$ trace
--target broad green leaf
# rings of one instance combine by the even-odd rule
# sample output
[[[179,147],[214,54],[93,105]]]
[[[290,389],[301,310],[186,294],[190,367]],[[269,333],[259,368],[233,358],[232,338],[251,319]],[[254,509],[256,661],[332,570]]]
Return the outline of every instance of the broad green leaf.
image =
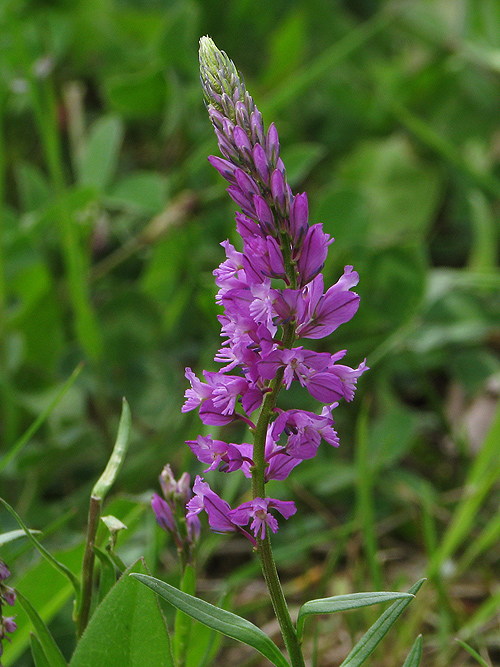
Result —
[[[0,501],[4,506],[12,515],[23,529],[26,535],[30,540],[39,552],[51,565],[68,579],[73,586],[76,594],[78,597],[80,590],[80,582],[76,575],[67,567],[56,559],[52,555],[34,536],[24,523],[17,513],[4,499],[0,498]]]
[[[35,634],[31,634],[31,651],[35,667],[51,667],[51,666],[47,659],[40,643],[38,639]]]
[[[18,529],[19,530],[14,530],[6,532],[0,535],[0,547],[10,542],[22,537],[26,537],[25,531]],[[32,529],[29,531],[33,534],[40,534],[42,531]]]
[[[80,181],[83,185],[92,186],[99,192],[103,192],[111,181],[115,173],[123,136],[123,123],[117,116],[109,115],[101,118],[94,123],[91,129],[85,145],[80,171]]]
[[[306,616],[313,614],[327,614],[344,611],[390,601],[402,599],[412,599],[414,596],[408,593],[392,592],[363,592],[359,593],[341,595],[327,598],[312,600],[307,602],[300,608],[297,621],[297,633],[300,639],[302,634],[303,626]]]
[[[195,597],[184,593],[164,582],[149,576],[133,574],[132,576],[143,583],[174,606],[200,622],[234,639],[253,647],[272,662],[277,667],[289,667],[289,664],[271,639],[259,628],[247,620]]]
[[[395,135],[385,139],[363,143],[347,157],[340,170],[340,182],[358,188],[360,196],[366,198],[370,211],[370,225],[369,236],[372,243],[390,245],[396,240],[422,239],[434,216],[439,200],[440,182],[434,168],[421,162],[414,152],[408,139],[401,135]]]
[[[168,631],[157,600],[128,575],[134,570],[144,576],[146,569],[141,560],[129,568],[97,608],[78,644],[70,663],[70,667],[104,666],[109,667],[174,667]]]
[[[409,589],[408,593],[412,595],[410,598],[397,601],[390,606],[371,627],[351,651],[340,667],[359,667],[371,654],[411,601],[426,579],[422,579]]]
[[[419,667],[422,655],[422,637],[423,636],[419,635],[416,640],[402,667]]]
[[[17,598],[23,609],[29,617],[44,654],[48,662],[51,667],[67,667],[66,662],[61,652],[47,627],[37,612],[27,598],[17,591]]]

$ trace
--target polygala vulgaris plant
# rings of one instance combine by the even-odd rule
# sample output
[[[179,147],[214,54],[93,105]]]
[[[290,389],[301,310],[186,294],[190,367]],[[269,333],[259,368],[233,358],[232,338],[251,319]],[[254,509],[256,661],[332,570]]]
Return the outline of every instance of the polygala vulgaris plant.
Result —
[[[326,290],[322,271],[332,239],[320,224],[309,225],[307,194],[293,194],[288,183],[275,124],[265,130],[263,119],[232,61],[206,36],[200,40],[200,76],[208,112],[223,157],[209,156],[210,163],[229,184],[227,192],[242,211],[236,213],[236,229],[241,238],[241,251],[227,240],[222,243],[227,257],[214,272],[217,289],[216,301],[224,310],[219,317],[224,341],[214,357],[221,366],[219,371],[203,371],[203,381],[188,367],[185,374],[191,385],[186,391],[183,412],[198,409],[202,424],[219,427],[239,420],[247,423],[253,442],[228,443],[205,434],[188,443],[197,458],[210,469],[229,473],[239,470],[251,481],[252,499],[234,508],[217,495],[200,475],[196,477],[184,520],[188,523],[204,510],[211,528],[216,533],[240,532],[252,543],[260,558],[262,570],[293,667],[304,666],[299,635],[290,616],[272,554],[270,533],[279,530],[276,513],[287,519],[297,511],[294,502],[267,497],[266,482],[285,479],[298,464],[315,456],[322,440],[335,448],[340,444],[331,413],[342,399],[352,401],[358,379],[367,369],[365,360],[355,369],[341,363],[347,350],[332,353],[309,350],[301,343],[307,339],[323,339],[355,315],[360,298],[353,290],[360,278],[352,266],[346,266],[340,279]],[[298,408],[282,410],[277,402],[280,392],[288,389],[296,381],[323,405],[315,413]],[[166,508],[156,495],[153,504],[158,522],[179,538],[166,520]],[[317,601],[323,613],[336,610],[326,601]],[[306,613],[319,613],[310,602]]]

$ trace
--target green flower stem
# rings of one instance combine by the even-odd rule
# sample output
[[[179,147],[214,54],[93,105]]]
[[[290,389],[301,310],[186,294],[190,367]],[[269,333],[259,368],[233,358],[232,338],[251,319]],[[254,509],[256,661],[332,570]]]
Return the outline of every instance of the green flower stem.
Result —
[[[266,531],[266,536],[264,540],[257,539],[257,546],[264,578],[269,591],[275,613],[280,625],[281,630],[285,645],[289,655],[292,667],[305,667],[304,659],[302,653],[295,629],[292,622],[277,571],[273,555],[268,531]]]
[[[274,610],[279,623],[284,641],[293,667],[304,667],[304,661],[295,629],[292,622],[277,571],[273,555],[268,530],[264,540],[257,538],[257,549],[260,559],[264,578],[269,591]],[[254,433],[254,447],[253,452],[254,468],[252,472],[252,497],[265,498],[265,447],[267,431],[276,403],[278,395],[282,387],[284,368],[280,368],[270,384],[269,391],[265,396]],[[284,327],[282,345],[286,348],[291,348],[295,339],[295,324],[289,324]]]
[[[89,509],[87,533],[85,548],[82,564],[82,585],[80,603],[76,613],[76,625],[77,637],[81,637],[88,623],[90,615],[93,585],[93,577],[95,557],[94,546],[101,513],[102,503],[102,499],[91,494]]]

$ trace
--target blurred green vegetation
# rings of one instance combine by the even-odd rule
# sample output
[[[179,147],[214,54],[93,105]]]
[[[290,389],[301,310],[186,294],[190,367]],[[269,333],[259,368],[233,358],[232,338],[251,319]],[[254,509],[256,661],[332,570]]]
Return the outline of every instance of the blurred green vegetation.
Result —
[[[427,572],[429,578],[397,639],[377,654],[378,667],[399,666],[416,632],[424,632],[424,667],[477,664],[452,638],[470,641],[482,656],[500,665],[498,465],[500,342],[499,206],[500,186],[500,4],[495,0],[392,2],[379,0],[5,0],[0,5],[0,450],[3,457],[50,404],[82,359],[85,367],[45,421],[0,471],[0,493],[70,564],[79,558],[89,493],[109,457],[124,395],[133,413],[131,450],[116,484],[111,509],[130,529],[122,548],[125,562],[145,552],[151,569],[175,582],[175,564],[146,507],[163,465],[169,462],[177,472],[201,472],[184,442],[202,430],[196,414],[181,415],[185,366],[213,369],[220,336],[212,271],[224,257],[219,242],[235,238],[234,207],[206,156],[218,152],[198,81],[198,37],[208,33],[241,70],[266,123],[276,122],[292,189],[308,192],[311,218],[335,238],[325,270],[326,284],[334,282],[348,263],[360,273],[361,306],[355,319],[318,345],[331,351],[348,347],[348,363],[369,362],[354,403],[336,409],[341,448],[335,452],[323,445],[316,459],[303,463],[291,476],[287,493],[299,503],[299,512],[276,536],[277,553],[292,600],[354,590],[405,587]],[[72,647],[67,583],[41,584],[48,567],[16,541],[1,548],[24,593],[37,599],[69,654]],[[201,555],[201,574],[217,580],[223,575],[228,595],[261,579],[249,553],[207,533]],[[349,650],[347,639],[367,627],[370,611],[317,623],[324,635],[317,647],[322,667],[338,665]],[[20,658],[29,630],[6,649],[5,665],[30,665],[28,657]],[[229,502],[245,491],[240,479],[213,478]],[[259,598],[232,599],[263,622],[269,610]],[[298,389],[283,400],[314,410],[314,402]],[[0,513],[2,531],[16,528],[8,514]]]

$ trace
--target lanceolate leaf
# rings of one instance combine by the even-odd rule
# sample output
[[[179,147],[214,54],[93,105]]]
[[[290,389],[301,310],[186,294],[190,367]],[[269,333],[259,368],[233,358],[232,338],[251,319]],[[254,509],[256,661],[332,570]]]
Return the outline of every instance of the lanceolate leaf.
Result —
[[[36,667],[51,667],[47,659],[40,643],[36,636],[32,632],[31,637],[31,650],[34,663]]]
[[[0,547],[1,547],[9,542],[13,541],[21,537],[25,537],[26,535],[25,531],[19,529],[10,531],[0,534]],[[33,534],[40,534],[41,531],[32,529],[29,531]]]
[[[302,634],[303,626],[306,616],[313,614],[326,614],[358,608],[400,599],[407,599],[409,600],[415,596],[408,593],[392,592],[363,592],[308,601],[300,608],[297,621],[297,633],[300,640]]]
[[[413,598],[411,598],[396,601],[378,619],[365,634],[352,650],[340,667],[358,667],[366,660],[399,617]],[[426,579],[422,579],[413,586],[408,591],[412,596],[416,594]]]
[[[402,667],[419,667],[422,654],[422,637],[423,636],[419,635],[416,640]]]
[[[73,572],[63,564],[56,560],[48,550],[33,536],[33,531],[29,530],[17,513],[4,499],[0,498],[0,502],[12,515],[17,521],[28,537],[42,556],[70,581],[74,588],[77,597],[77,599],[80,593],[80,581]]]
[[[267,635],[255,625],[243,618],[183,592],[158,579],[140,574],[131,574],[174,606],[205,625],[254,648],[267,658],[277,667],[289,667],[289,664],[277,647]]]
[[[24,610],[32,622],[35,633],[47,662],[52,667],[67,667],[66,662],[60,650],[54,640],[47,627],[37,612],[26,598],[17,591],[17,599]],[[39,664],[43,665],[43,661]]]

